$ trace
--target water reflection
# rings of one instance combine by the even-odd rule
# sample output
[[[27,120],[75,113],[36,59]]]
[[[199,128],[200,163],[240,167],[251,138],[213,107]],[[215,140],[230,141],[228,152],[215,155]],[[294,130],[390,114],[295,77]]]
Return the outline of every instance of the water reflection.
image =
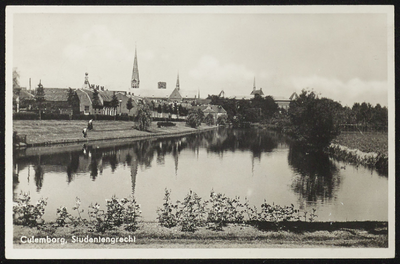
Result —
[[[326,214],[325,219],[329,219],[330,212],[344,210],[342,204],[339,210],[335,205],[345,201],[347,211],[335,217],[347,220],[350,214],[359,209],[358,215],[362,215],[362,219],[368,219],[373,202],[385,205],[385,200],[381,201],[378,197],[371,195],[370,200],[365,199],[365,191],[369,194],[376,192],[383,197],[387,192],[387,179],[373,176],[365,178],[365,169],[351,168],[341,171],[339,162],[331,159],[326,155],[307,153],[298,148],[279,135],[265,130],[221,129],[174,138],[115,143],[105,142],[61,147],[29,149],[15,153],[13,180],[14,198],[19,190],[27,191],[54,200],[52,212],[64,201],[75,201],[70,196],[80,192],[80,196],[88,195],[88,202],[109,198],[102,196],[117,194],[125,195],[130,194],[142,195],[142,203],[146,203],[147,210],[154,214],[158,205],[162,204],[163,189],[169,186],[179,198],[187,193],[188,189],[202,189],[207,194],[213,188],[218,189],[230,196],[250,197],[255,201],[262,202],[264,198],[282,205],[293,203],[302,208],[310,205],[319,207],[319,211]],[[372,218],[380,219],[386,212],[379,212]],[[149,220],[157,217],[148,213]],[[34,179],[34,184],[29,184],[30,177]],[[355,200],[358,204],[350,207]],[[325,212],[320,208],[326,205]],[[57,193],[58,197],[49,197]]]
[[[58,153],[44,154],[33,156],[28,155],[24,152],[19,153],[14,159],[14,166],[28,163],[32,164],[35,172],[34,180],[39,193],[43,185],[44,177],[47,172],[66,172],[66,182],[69,184],[75,180],[75,175],[79,173],[89,173],[91,179],[95,181],[98,176],[102,174],[104,168],[110,167],[112,172],[116,171],[119,164],[126,164],[132,166],[132,178],[136,177],[138,166],[144,169],[150,169],[153,161],[156,156],[156,163],[160,165],[164,164],[166,155],[172,154],[175,165],[175,174],[177,174],[179,166],[179,158],[180,152],[184,149],[189,149],[198,154],[199,148],[204,148],[209,152],[215,153],[221,155],[225,152],[246,151],[251,151],[253,158],[261,159],[262,152],[271,152],[281,143],[285,140],[265,130],[234,130],[222,128],[203,133],[192,134],[184,137],[176,138],[153,140],[145,140],[119,146],[103,147],[99,147],[96,143],[84,144],[81,149]],[[14,181],[15,189],[18,184],[16,177]]]
[[[335,197],[335,193],[338,189],[340,184],[340,179],[339,168],[329,159],[328,155],[321,153],[309,153],[294,145],[289,146],[288,163],[294,173],[291,188],[298,194],[301,201],[305,201],[312,202],[330,200]]]

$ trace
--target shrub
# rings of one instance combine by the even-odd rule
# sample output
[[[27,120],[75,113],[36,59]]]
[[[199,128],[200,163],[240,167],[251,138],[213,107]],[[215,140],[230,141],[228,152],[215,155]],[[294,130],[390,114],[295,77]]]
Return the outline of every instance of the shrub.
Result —
[[[45,211],[45,207],[47,204],[46,199],[40,198],[35,205],[30,204],[30,197],[29,193],[25,193],[21,191],[20,195],[17,199],[16,203],[13,207],[14,219],[14,223],[32,227],[44,222],[41,218]]]
[[[37,113],[31,112],[21,112],[17,113],[13,113],[13,120],[37,120],[39,119],[39,115]]]
[[[200,227],[205,225],[205,204],[201,202],[201,198],[195,193],[190,190],[190,191],[184,199],[183,202],[177,202],[181,205],[178,212],[179,217],[179,221],[181,225],[181,230],[185,232],[194,232]]]
[[[159,128],[163,126],[166,127],[172,126],[176,126],[176,124],[171,122],[157,122],[157,125]]]
[[[165,195],[163,200],[165,201],[162,208],[157,208],[158,220],[161,225],[166,227],[169,228],[176,226],[179,222],[178,213],[177,208],[178,210],[178,206],[171,203],[170,198],[170,191],[167,190],[169,189],[165,189]]]
[[[208,114],[205,118],[204,120],[206,124],[206,125],[210,126],[214,125],[215,121],[214,123],[214,116],[212,114]]]
[[[136,124],[136,128],[139,130],[144,131],[142,130],[147,130],[148,128],[151,124],[152,120],[151,115],[151,111],[149,107],[149,106],[142,102],[138,104],[138,110],[134,120]]]
[[[226,115],[221,115],[223,116],[219,116],[217,119],[216,124],[221,126],[225,126],[228,122],[228,119]]]
[[[233,200],[218,192],[218,194],[211,190],[209,202],[210,206],[207,211],[208,215],[207,216],[207,222],[209,227],[214,230],[222,230],[223,225],[224,227],[228,222],[234,223],[242,223],[244,219],[243,212],[239,208],[244,206],[239,202],[239,197],[235,197]]]
[[[120,200],[113,196],[110,200],[106,200],[107,202],[107,210],[105,211],[100,209],[100,205],[96,202],[95,205],[90,204],[89,211],[88,210],[90,221],[97,232],[104,232],[107,230],[111,230],[123,225],[125,230],[132,231],[136,231],[138,228],[138,220],[141,216],[140,206],[133,197],[120,199]]]
[[[194,110],[194,109],[190,111],[188,117],[187,115],[186,124],[193,128],[197,128],[201,123],[202,122],[204,117],[204,113],[200,109]]]

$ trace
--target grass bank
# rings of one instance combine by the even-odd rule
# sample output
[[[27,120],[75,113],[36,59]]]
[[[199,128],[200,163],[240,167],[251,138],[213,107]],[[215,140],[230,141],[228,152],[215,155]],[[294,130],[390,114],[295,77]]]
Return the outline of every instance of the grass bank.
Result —
[[[363,165],[377,169],[380,174],[384,175],[388,174],[388,133],[372,132],[368,132],[366,133],[342,133],[335,139],[333,141],[329,148],[329,151],[332,156],[338,159],[358,165]]]
[[[170,228],[163,227],[154,222],[141,222],[138,230],[134,232],[129,232],[122,229],[117,229],[103,233],[89,232],[87,227],[78,226],[60,227],[56,228],[49,223],[38,229],[14,225],[14,247],[30,249],[39,248],[133,248],[141,247],[146,248],[177,248],[181,247],[188,248],[230,248],[235,247],[266,248],[326,247],[366,247],[383,248],[388,246],[387,222],[349,222],[329,223],[325,222],[305,223],[307,227],[294,223],[291,228],[284,228],[280,230],[271,230],[264,225],[255,223],[251,224],[229,224],[221,231],[213,231],[204,227],[194,232],[181,232],[178,227]],[[81,239],[87,238],[125,237],[132,236],[135,241],[111,244],[111,242],[87,243],[77,243]],[[67,243],[31,244],[22,242],[26,238],[33,237],[40,238],[64,238]]]
[[[56,144],[77,143],[105,140],[135,138],[139,139],[155,137],[161,137],[171,135],[183,135],[215,128],[203,124],[199,127],[195,129],[187,126],[184,122],[176,122],[176,126],[157,128],[157,122],[153,122],[147,131],[141,131],[134,129],[134,123],[126,121],[93,121],[94,129],[88,132],[87,138],[83,138],[82,131],[87,125],[87,121],[81,120],[13,120],[13,131],[17,131],[18,135],[26,135],[27,140],[27,145],[30,147]]]

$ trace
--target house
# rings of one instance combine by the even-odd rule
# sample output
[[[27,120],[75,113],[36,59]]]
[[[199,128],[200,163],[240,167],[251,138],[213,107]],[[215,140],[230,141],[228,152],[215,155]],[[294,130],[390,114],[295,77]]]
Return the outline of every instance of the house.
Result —
[[[210,114],[214,117],[215,121],[218,117],[225,115],[227,115],[227,112],[222,106],[218,105],[200,105],[202,106],[198,106],[197,108],[202,110],[205,116],[209,115]]]
[[[35,100],[34,95],[28,91],[25,87],[20,87],[18,88],[14,88],[13,91],[13,111],[18,112],[26,110],[32,110]]]
[[[288,98],[281,96],[279,96],[273,97],[275,102],[278,106],[279,108],[287,110],[289,108],[291,100],[296,100],[298,97],[297,93],[295,92]]]

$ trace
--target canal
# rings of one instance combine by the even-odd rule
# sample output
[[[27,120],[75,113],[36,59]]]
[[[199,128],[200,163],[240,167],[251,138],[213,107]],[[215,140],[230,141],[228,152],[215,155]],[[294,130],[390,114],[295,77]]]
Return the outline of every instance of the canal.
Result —
[[[243,202],[246,197],[251,205],[259,206],[265,201],[283,206],[293,204],[298,208],[308,211],[316,209],[317,221],[362,221],[367,220],[388,221],[388,176],[378,174],[375,170],[361,166],[354,166],[334,159],[326,155],[313,155],[295,147],[285,138],[267,130],[256,129],[242,130],[220,128],[217,130],[194,134],[184,137],[126,142],[95,142],[84,145],[31,148],[14,153],[13,165],[14,169],[13,185],[14,199],[22,191],[30,193],[33,203],[42,197],[47,198],[46,212],[43,218],[47,221],[54,221],[56,217],[56,209],[65,205],[71,214],[76,215],[72,208],[75,204],[75,198],[79,197],[86,216],[88,206],[97,202],[104,207],[105,201],[115,195],[119,198],[127,197],[133,195],[141,206],[143,221],[156,221],[156,209],[162,206],[165,188],[170,189],[172,201],[182,200],[191,189],[204,199],[208,199],[211,190],[232,197],[239,196]]]

